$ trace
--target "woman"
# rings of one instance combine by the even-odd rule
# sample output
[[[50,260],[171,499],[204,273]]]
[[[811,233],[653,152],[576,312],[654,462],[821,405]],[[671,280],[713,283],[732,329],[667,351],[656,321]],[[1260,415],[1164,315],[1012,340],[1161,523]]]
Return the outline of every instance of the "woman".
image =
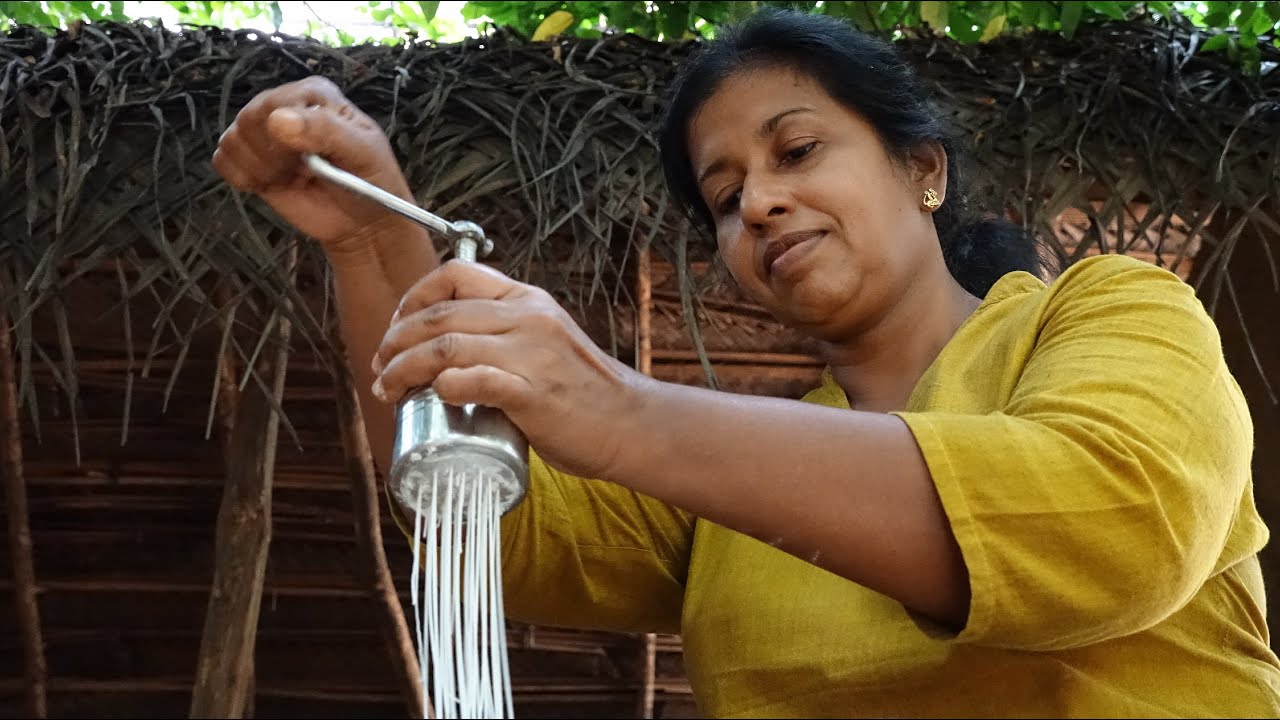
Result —
[[[379,458],[390,457],[391,403],[409,388],[430,383],[447,402],[500,406],[531,441],[532,489],[502,525],[508,615],[535,623],[684,634],[687,671],[702,711],[712,716],[1121,716],[1280,715],[1280,663],[1269,648],[1258,553],[1269,535],[1251,500],[1251,418],[1225,365],[1216,329],[1189,287],[1165,270],[1115,255],[1080,262],[1047,287],[1037,277],[1035,246],[1013,228],[967,216],[951,144],[913,75],[891,48],[826,17],[764,11],[709,45],[686,65],[674,87],[658,139],[672,193],[715,235],[721,255],[741,288],[780,320],[819,340],[828,366],[820,385],[801,402],[727,394],[653,381],[606,355],[545,293],[481,266],[436,263],[427,238],[409,224],[306,176],[297,153],[318,152],[367,179],[410,198],[385,137],[331,85],[314,79],[264,92],[242,111],[215,153],[214,164],[233,186],[255,192],[329,252],[352,364],[372,386],[363,399],[371,442]]]

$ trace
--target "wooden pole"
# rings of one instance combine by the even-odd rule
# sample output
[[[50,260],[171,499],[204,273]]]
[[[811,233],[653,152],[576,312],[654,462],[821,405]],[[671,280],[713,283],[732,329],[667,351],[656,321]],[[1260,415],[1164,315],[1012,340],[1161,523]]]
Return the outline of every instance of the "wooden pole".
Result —
[[[218,426],[223,449],[224,457],[229,457],[230,446],[236,413],[239,402],[239,394],[237,378],[237,367],[234,350],[228,345],[218,355],[216,371],[218,379],[218,390],[215,400]],[[215,289],[215,297],[224,314],[222,324],[223,332],[231,332],[227,325],[230,321],[230,313],[234,301],[226,282],[220,282]]]
[[[228,344],[219,352],[216,368],[218,387],[215,403],[220,440],[224,458],[231,458],[236,415],[240,397],[238,382],[238,367],[235,350]],[[254,716],[256,691],[256,665],[251,654],[244,670],[246,687],[244,706],[240,715],[247,720]],[[231,322],[234,301],[227,282],[221,280],[215,288],[214,298],[223,311],[221,326],[224,333],[232,333]]]
[[[8,314],[0,307],[0,424],[4,428],[3,461],[8,531],[13,568],[17,619],[22,632],[28,711],[32,718],[47,718],[47,701],[46,692],[47,670],[38,607],[28,506],[23,470],[21,429],[18,423],[17,394]]]
[[[641,652],[642,681],[637,713],[638,718],[652,719],[654,715],[656,680],[656,634],[650,633],[644,636]]]
[[[386,558],[381,529],[378,487],[374,464],[364,425],[354,380],[349,368],[341,357],[337,362],[337,391],[339,421],[352,491],[355,533],[358,549],[358,571],[369,589],[376,606],[380,632],[390,654],[400,693],[412,718],[428,717],[423,710],[431,710],[429,701],[425,699],[419,672],[419,661]]]
[[[217,524],[214,576],[205,618],[190,711],[191,718],[243,718],[252,686],[253,658],[261,597],[271,535],[271,484],[279,422],[273,403],[278,406],[283,396],[291,332],[286,303],[277,316],[276,349],[259,363],[259,374],[269,385],[270,398],[260,383],[250,381],[238,401],[226,462],[226,484]],[[291,284],[296,266],[296,248],[291,255],[286,276]]]

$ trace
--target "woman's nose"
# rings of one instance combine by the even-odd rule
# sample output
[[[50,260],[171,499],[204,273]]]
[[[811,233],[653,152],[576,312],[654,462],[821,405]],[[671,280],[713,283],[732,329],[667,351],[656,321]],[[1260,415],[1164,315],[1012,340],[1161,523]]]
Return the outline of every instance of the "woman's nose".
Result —
[[[792,211],[793,204],[786,189],[778,182],[764,181],[744,184],[740,201],[743,224],[756,230],[762,230],[766,226]]]

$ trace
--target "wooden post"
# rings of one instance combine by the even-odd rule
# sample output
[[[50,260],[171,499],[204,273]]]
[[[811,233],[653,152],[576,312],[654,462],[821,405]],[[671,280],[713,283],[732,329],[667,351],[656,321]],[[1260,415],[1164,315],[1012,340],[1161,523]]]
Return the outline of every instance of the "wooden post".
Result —
[[[235,353],[229,344],[218,355],[216,371],[218,378],[218,390],[215,401],[218,425],[224,457],[229,457],[230,446],[239,397]],[[234,302],[230,290],[225,282],[219,282],[215,289],[215,300],[224,312],[222,327],[223,332],[231,332],[226,326],[230,321],[230,312]]]
[[[642,681],[637,710],[637,717],[648,720],[654,718],[655,700],[656,668],[656,634],[649,633],[644,636],[641,652]]]
[[[224,458],[232,458],[235,421],[240,395],[238,380],[238,367],[235,350],[228,343],[219,353],[217,360],[218,389],[215,401],[219,434]],[[239,715],[247,720],[254,716],[256,689],[256,663],[251,655],[244,670],[246,690],[243,710]],[[214,294],[215,300],[224,312],[221,330],[225,333],[234,332],[230,326],[234,301],[228,282],[220,281],[215,288]]]
[[[341,352],[336,362],[338,412],[349,478],[352,490],[355,533],[358,549],[357,567],[376,605],[380,632],[390,654],[399,689],[411,717],[424,719],[424,708],[430,710],[430,703],[425,698],[419,672],[419,661],[386,558],[381,531],[378,487],[373,459],[365,430],[354,380]],[[341,341],[335,338],[335,343],[340,349]]]
[[[21,428],[18,422],[17,393],[8,313],[0,307],[0,411],[4,437],[3,462],[8,532],[13,566],[17,618],[22,635],[25,668],[28,711],[33,718],[47,718],[46,682],[47,671],[38,606],[27,498],[23,472]]]
[[[652,309],[652,284],[650,247],[646,246],[639,252],[637,270],[637,370],[646,375],[652,375],[651,319]],[[637,717],[648,719],[654,718],[656,667],[656,634],[648,633],[643,636],[641,651],[642,682],[637,707]]]
[[[192,718],[243,718],[253,683],[253,659],[263,583],[271,535],[271,480],[275,457],[279,418],[272,405],[281,403],[288,362],[291,331],[286,305],[278,316],[275,353],[269,353],[257,369],[269,386],[270,398],[260,383],[250,381],[238,401],[226,459],[226,484],[218,518],[214,574],[198,658],[190,714]],[[290,259],[287,277],[291,285],[296,265],[296,249]]]

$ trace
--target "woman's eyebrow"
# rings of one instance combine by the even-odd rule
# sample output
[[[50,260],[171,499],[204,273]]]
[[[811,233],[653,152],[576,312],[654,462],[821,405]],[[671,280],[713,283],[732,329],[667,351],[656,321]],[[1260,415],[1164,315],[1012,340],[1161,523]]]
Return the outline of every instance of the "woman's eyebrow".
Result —
[[[765,138],[776,131],[782,120],[791,115],[806,112],[815,112],[811,107],[800,106],[781,111],[764,121],[757,133],[760,137]],[[727,164],[727,159],[719,158],[706,167],[697,177],[696,183],[700,187],[707,178],[724,169]]]
[[[775,132],[783,119],[793,114],[805,112],[814,112],[813,108],[801,106],[782,111],[767,119],[761,126],[758,135],[763,138]]]

